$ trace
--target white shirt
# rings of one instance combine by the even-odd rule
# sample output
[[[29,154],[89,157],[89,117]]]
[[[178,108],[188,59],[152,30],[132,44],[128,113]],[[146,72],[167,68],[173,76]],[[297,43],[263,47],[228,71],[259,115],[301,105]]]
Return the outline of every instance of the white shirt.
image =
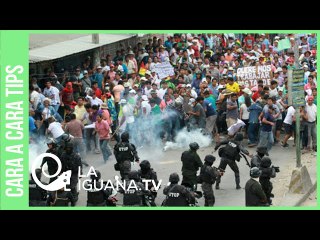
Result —
[[[152,89],[153,88],[147,89],[149,88],[145,87],[144,90],[146,96],[147,94],[148,98],[151,98],[151,94],[150,93]]]
[[[311,105],[311,106],[307,104],[306,105],[305,110],[306,110],[308,118],[308,122],[312,122],[316,121],[317,110],[317,106],[314,104]]]
[[[97,97],[94,99],[90,96],[85,97],[90,100],[91,104],[91,106],[96,105],[100,105],[100,107],[103,102],[102,100]]]
[[[278,96],[278,92],[277,88],[272,89],[274,90],[270,89],[269,92],[269,97],[277,96],[276,97]]]
[[[244,120],[248,120],[249,118],[249,113],[247,107],[245,103],[243,103],[242,105],[241,103],[240,109],[242,109],[242,119]]]
[[[49,108],[44,108],[42,112],[42,115],[46,116],[44,118],[44,119],[48,119],[51,115]]]
[[[48,129],[51,133],[53,137],[54,139],[55,137],[55,139],[59,137],[63,134],[64,134],[64,132],[62,128],[60,123],[58,122],[52,122],[54,123],[50,123]]]
[[[133,123],[134,121],[133,107],[129,104],[127,104],[122,108],[123,116],[127,117],[126,118],[126,123]]]
[[[161,88],[159,89],[157,94],[160,99],[163,99],[166,92],[167,92],[167,88],[165,89]]]
[[[285,118],[283,122],[287,124],[292,125],[293,120],[292,119],[295,113],[295,108],[294,110],[293,106],[291,106],[287,109],[287,113]]]
[[[151,111],[151,107],[149,103],[147,102],[149,101],[142,101],[141,104],[141,109],[145,108],[146,109],[146,113],[145,114],[142,110],[142,115],[148,116],[149,115]]]
[[[37,91],[33,91],[30,96],[30,101],[33,101],[33,104],[32,105],[34,110],[38,109],[37,108],[37,106],[40,101],[40,97],[38,92]]]
[[[51,99],[51,105],[58,105],[56,104],[60,103],[59,91],[56,87],[52,86],[49,89],[46,87],[43,92],[43,96],[44,95],[49,98]]]

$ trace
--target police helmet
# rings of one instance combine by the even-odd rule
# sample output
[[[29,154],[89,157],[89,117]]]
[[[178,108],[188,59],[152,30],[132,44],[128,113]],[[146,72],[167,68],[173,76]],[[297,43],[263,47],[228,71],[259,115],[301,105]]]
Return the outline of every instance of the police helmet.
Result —
[[[101,172],[99,170],[95,170],[95,176],[94,174],[90,176],[92,180],[99,180],[101,177]]]
[[[151,167],[151,165],[149,161],[148,160],[144,160],[140,163],[139,167],[140,165],[141,170],[149,170]]]
[[[74,148],[73,143],[69,142],[65,145],[65,149],[68,149],[73,150],[73,146]]]
[[[55,140],[56,139],[50,138],[46,141],[47,146],[48,145],[49,145],[52,144],[50,145],[56,146],[57,144]]]
[[[130,171],[128,175],[128,177],[131,181],[131,179],[138,181],[139,179],[139,175],[138,171],[134,170],[132,171]]]
[[[261,159],[261,163],[260,166],[263,167],[270,167],[272,162],[271,163],[271,159],[269,157],[265,156]]]
[[[250,169],[250,176],[256,178],[260,176],[261,172],[258,167],[254,167]]]
[[[61,138],[61,140],[66,141],[64,142],[69,142],[71,139],[70,135],[68,133],[64,133]]]
[[[198,143],[194,142],[192,143],[190,143],[189,146],[191,150],[198,150],[199,148],[199,147]]]
[[[204,161],[210,164],[214,164],[212,163],[214,162],[216,158],[212,155],[206,155]]]
[[[266,154],[267,152],[267,147],[263,146],[259,146],[259,148],[258,146],[256,151],[257,153]]]
[[[243,134],[241,133],[237,133],[234,138],[235,141],[237,141],[241,142],[243,139]]]
[[[169,182],[173,184],[178,183],[180,180],[179,175],[177,173],[173,173],[171,174],[170,174],[169,178]]]
[[[129,133],[127,132],[123,132],[121,135],[121,140],[124,141],[128,141],[129,139]]]

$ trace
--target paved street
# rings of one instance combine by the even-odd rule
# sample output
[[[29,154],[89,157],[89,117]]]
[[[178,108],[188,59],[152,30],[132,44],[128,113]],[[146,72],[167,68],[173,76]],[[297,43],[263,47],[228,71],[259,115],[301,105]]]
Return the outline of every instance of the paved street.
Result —
[[[159,206],[165,197],[162,192],[164,187],[168,182],[169,173],[175,172],[179,173],[181,180],[181,161],[180,159],[183,149],[179,150],[169,150],[164,152],[160,149],[148,148],[144,147],[139,150],[139,155],[142,161],[146,159],[150,161],[152,166],[157,173],[158,179],[162,179],[162,187],[158,192],[158,196],[155,203]],[[221,190],[214,190],[216,199],[215,206],[244,206],[245,202],[245,194],[244,189],[238,190],[235,189],[235,185],[234,174],[228,166],[222,180],[220,186]],[[294,159],[295,151],[293,147],[292,148],[293,141],[289,141],[290,147],[285,149],[278,145],[273,147],[270,154],[273,164],[280,167],[281,173],[286,171],[284,170],[295,161]],[[103,162],[101,154],[96,154],[92,153],[88,155],[88,162],[97,169],[101,171],[103,180],[114,179],[114,175],[119,174],[119,172],[115,172],[112,165],[116,162],[113,155],[105,165]],[[242,158],[238,165],[240,170],[241,186],[244,187],[246,182],[249,178],[249,168]],[[205,155],[213,153],[213,145],[205,148],[200,148],[198,151],[202,161],[204,159]],[[86,206],[86,195],[85,191],[80,191],[79,200],[76,206]],[[277,194],[274,200],[278,197],[280,199],[286,190],[286,189],[282,182],[278,182],[284,186],[277,187]],[[217,159],[213,166],[218,166],[220,161],[217,151],[212,154],[217,157]],[[119,200],[118,204],[121,205],[123,195],[119,194],[116,196]],[[198,200],[201,207],[204,205],[204,199],[202,198]],[[133,165],[133,169],[138,170],[139,168],[138,164]],[[256,148],[249,148],[250,153],[254,153]],[[277,183],[277,179],[274,179],[273,182]],[[85,173],[89,168],[85,168]],[[200,189],[201,185],[198,185],[198,189]]]

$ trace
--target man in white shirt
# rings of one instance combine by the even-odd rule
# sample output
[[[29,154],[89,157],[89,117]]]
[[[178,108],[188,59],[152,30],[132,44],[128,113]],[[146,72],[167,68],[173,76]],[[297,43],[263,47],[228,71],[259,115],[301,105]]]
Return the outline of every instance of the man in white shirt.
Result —
[[[312,143],[312,149],[315,151],[317,151],[317,147],[316,124],[317,110],[317,106],[313,103],[314,99],[314,97],[312,96],[308,96],[307,103],[305,109],[308,119],[306,123],[307,123],[308,131],[308,149],[311,149],[311,141]]]
[[[60,106],[60,100],[59,91],[56,87],[52,86],[51,82],[50,81],[46,81],[46,88],[44,88],[43,93],[44,96],[50,99],[51,99],[51,106],[53,106],[56,112],[57,112]]]
[[[141,107],[142,113],[141,111],[142,116],[149,116],[151,111],[151,105],[149,104],[149,100],[147,96],[148,95],[142,95],[141,100],[142,98]]]
[[[163,82],[160,89],[158,90],[157,94],[160,99],[164,99],[164,96],[167,91],[168,87],[168,85],[166,81],[163,81]]]
[[[96,96],[95,92],[93,92],[92,95],[92,97],[88,95],[86,96],[87,100],[88,98],[91,104],[91,106],[96,105],[102,106],[100,105],[104,102]]]
[[[288,107],[286,116],[283,122],[284,124],[285,131],[285,135],[284,139],[281,144],[283,148],[284,147],[289,147],[289,145],[287,143],[288,139],[293,135],[294,137],[294,132],[295,110],[293,106],[289,106],[291,107]]]
[[[47,132],[52,134],[53,137],[56,141],[58,144],[61,140],[62,136],[65,132],[64,132],[60,123],[55,121],[55,118],[53,117],[49,117],[48,120],[49,125],[47,131]]]
[[[40,97],[38,92],[34,90],[34,88],[31,84],[29,88],[29,89],[31,93],[30,96],[30,100],[29,100],[31,105],[33,109],[33,110],[37,110],[37,107],[40,101]]]

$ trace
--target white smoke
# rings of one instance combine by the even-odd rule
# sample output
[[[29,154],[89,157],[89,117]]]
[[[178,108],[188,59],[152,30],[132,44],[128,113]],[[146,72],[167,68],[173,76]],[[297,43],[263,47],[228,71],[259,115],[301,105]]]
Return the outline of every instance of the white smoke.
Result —
[[[203,134],[200,129],[193,130],[189,132],[188,132],[186,128],[185,128],[178,132],[178,133],[175,139],[175,142],[166,142],[164,148],[163,146],[163,151],[166,151],[172,149],[184,149],[189,148],[189,144],[193,142],[197,142],[200,147],[207,147],[211,144],[212,140],[212,138],[208,135],[203,135]]]
[[[44,140],[39,140],[39,142],[37,143],[33,143],[29,144],[29,173],[31,173],[31,168],[34,162],[34,161],[40,154],[45,153],[48,148]],[[41,161],[39,161],[36,166],[36,167],[40,167],[41,163]],[[46,164],[45,165],[46,167]]]

